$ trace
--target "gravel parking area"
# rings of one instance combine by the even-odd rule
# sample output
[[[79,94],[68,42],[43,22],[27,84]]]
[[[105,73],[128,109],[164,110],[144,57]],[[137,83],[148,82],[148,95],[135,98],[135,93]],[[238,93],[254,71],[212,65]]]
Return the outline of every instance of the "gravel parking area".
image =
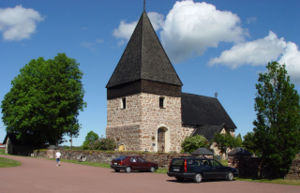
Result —
[[[230,182],[226,181],[210,181],[197,184],[190,182],[179,183],[173,179],[164,174],[143,173],[141,172],[126,174],[128,173],[116,173],[110,169],[93,167],[67,163],[62,163],[62,167],[57,167],[54,161],[42,159],[31,158],[12,156],[2,156],[0,157],[5,157],[22,162],[22,166],[11,168],[4,168],[0,169],[0,193],[16,193],[20,192],[27,193],[121,193],[170,193],[202,193],[289,193],[300,193],[300,187],[296,186],[249,182],[235,181]]]

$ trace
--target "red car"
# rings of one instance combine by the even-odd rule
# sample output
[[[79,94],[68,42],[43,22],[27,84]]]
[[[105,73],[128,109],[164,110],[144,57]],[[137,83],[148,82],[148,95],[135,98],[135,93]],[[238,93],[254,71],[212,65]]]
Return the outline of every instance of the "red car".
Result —
[[[111,169],[112,167],[115,171],[116,172],[120,172],[118,171],[123,170],[128,173],[129,173],[133,170],[143,171],[147,171],[154,172],[158,167],[159,166],[155,163],[149,162],[140,157],[136,156],[121,156],[117,158],[112,160],[111,165]]]

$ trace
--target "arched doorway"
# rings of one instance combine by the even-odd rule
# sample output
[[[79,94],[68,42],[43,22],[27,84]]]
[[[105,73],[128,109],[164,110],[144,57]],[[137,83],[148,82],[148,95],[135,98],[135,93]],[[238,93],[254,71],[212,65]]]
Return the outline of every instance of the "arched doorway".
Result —
[[[166,135],[167,129],[165,128],[160,128],[158,129],[157,138],[157,151],[160,152],[166,152]]]

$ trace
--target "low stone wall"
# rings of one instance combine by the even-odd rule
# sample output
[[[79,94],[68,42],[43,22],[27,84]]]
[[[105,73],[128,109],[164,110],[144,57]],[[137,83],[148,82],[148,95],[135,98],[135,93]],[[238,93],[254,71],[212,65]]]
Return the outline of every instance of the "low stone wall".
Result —
[[[300,154],[297,154],[295,159],[293,161],[291,165],[290,169],[288,173],[285,177],[285,179],[296,180],[300,180]]]
[[[168,168],[168,166],[170,162],[173,158],[182,156],[186,156],[186,154],[180,154],[174,153],[170,154],[166,153],[145,153],[141,152],[141,153],[136,152],[130,153],[132,152],[113,152],[91,151],[87,151],[89,150],[82,151],[64,150],[60,150],[60,151],[62,155],[61,159],[83,161],[94,162],[105,163],[110,164],[112,159],[114,159],[122,155],[135,156],[140,156],[147,160],[148,161],[154,162],[158,164],[160,168]],[[48,158],[52,159],[55,158],[55,150],[37,150],[33,153],[35,157],[41,157]]]

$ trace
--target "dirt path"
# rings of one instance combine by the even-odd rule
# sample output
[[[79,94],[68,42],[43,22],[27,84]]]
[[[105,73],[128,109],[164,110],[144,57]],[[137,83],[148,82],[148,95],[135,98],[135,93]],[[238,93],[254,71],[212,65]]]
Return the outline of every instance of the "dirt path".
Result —
[[[20,157],[2,156],[22,162],[22,166],[11,168],[0,168],[0,193],[161,193],[212,193],[274,193],[300,193],[300,186],[295,186],[259,183],[244,182],[238,181],[228,182],[224,181],[212,182],[205,182],[198,184],[189,182],[183,183],[178,183],[173,179],[164,174],[140,173],[115,173],[111,169],[92,167],[67,163],[62,163],[62,167],[56,167],[55,161],[41,159]]]

